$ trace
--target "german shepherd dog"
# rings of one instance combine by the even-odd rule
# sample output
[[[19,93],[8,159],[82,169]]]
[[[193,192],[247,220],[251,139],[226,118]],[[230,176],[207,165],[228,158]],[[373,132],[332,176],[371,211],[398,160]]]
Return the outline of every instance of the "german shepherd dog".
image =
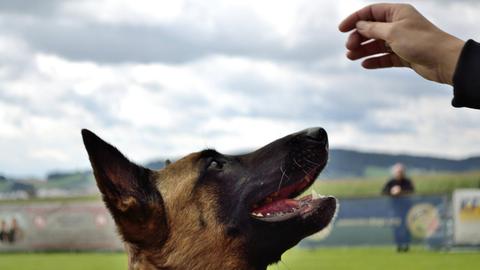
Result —
[[[279,261],[283,253],[304,238],[325,228],[331,221],[336,211],[336,198],[310,195],[295,199],[312,184],[327,163],[328,155],[328,143],[327,134],[323,128],[311,128],[279,139],[251,153],[242,155],[225,155],[211,149],[190,154],[158,171],[154,171],[132,163],[114,147],[87,130],[82,130],[83,140],[91,162],[98,187],[124,241],[129,259],[129,269],[229,269],[250,270],[265,269],[268,265]]]

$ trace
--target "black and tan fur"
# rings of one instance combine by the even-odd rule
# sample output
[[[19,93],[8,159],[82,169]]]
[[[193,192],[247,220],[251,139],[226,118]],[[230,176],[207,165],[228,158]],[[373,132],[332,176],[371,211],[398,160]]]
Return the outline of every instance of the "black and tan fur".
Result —
[[[98,185],[106,205],[110,211],[124,240],[129,259],[129,269],[202,269],[265,269],[267,265],[278,261],[282,253],[296,244],[303,238],[324,228],[331,220],[336,208],[335,198],[327,198],[311,214],[283,222],[269,223],[254,219],[250,216],[251,206],[273,192],[279,187],[293,183],[307,174],[317,176],[326,164],[328,151],[326,133],[321,129],[309,129],[280,139],[250,154],[234,156],[223,155],[213,150],[206,150],[191,154],[158,171],[150,170],[131,162],[115,148],[87,130],[82,130],[82,135]]]

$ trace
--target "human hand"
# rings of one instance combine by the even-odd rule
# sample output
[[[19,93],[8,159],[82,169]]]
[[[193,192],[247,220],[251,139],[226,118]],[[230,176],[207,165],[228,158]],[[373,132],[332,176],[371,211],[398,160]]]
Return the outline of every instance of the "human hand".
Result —
[[[363,8],[344,19],[339,26],[340,31],[347,32],[355,29],[348,38],[346,45],[348,51],[347,56],[351,61],[366,57],[371,57],[363,61],[362,66],[367,69],[371,69],[395,67],[409,67],[426,79],[452,85],[453,76],[460,54],[465,42],[439,29],[419,13],[413,6],[406,4],[375,4]],[[372,42],[365,42],[372,39]]]
[[[393,186],[390,190],[390,194],[393,195],[399,195],[401,191],[401,187],[397,185]]]

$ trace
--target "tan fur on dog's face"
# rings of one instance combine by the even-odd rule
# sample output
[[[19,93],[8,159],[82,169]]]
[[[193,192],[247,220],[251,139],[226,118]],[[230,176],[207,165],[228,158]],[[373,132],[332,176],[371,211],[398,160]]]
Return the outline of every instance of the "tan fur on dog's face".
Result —
[[[196,185],[200,173],[199,154],[195,153],[188,156],[155,173],[158,188],[163,197],[166,211],[170,236],[165,243],[162,252],[153,252],[147,255],[155,265],[175,266],[179,269],[247,269],[243,259],[244,255],[238,252],[242,245],[242,238],[229,239],[226,235],[225,227],[220,224],[215,211],[218,207],[218,200],[216,191],[213,187],[200,185]],[[191,258],[200,258],[193,265]]]

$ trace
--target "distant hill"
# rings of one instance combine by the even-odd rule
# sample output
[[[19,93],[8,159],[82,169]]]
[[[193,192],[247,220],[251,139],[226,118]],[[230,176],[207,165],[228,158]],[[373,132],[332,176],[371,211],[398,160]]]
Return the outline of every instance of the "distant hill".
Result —
[[[165,167],[165,161],[166,159],[162,160],[159,160],[150,162],[145,165],[147,168],[155,170],[158,170]]]
[[[410,171],[431,172],[459,172],[476,170],[480,170],[480,157],[475,157],[464,159],[452,159],[400,154],[402,155],[363,152],[343,149],[332,149],[330,152],[330,157],[328,165],[323,174],[327,178],[363,177],[378,173],[381,174],[387,174],[391,166],[399,162],[404,164]]]
[[[331,149],[329,160],[327,167],[322,174],[323,178],[367,177],[369,176],[388,175],[391,166],[399,162],[404,164],[410,171],[423,172],[459,172],[476,170],[480,170],[480,157],[475,157],[464,159],[451,159],[445,158],[408,155],[400,154],[402,155],[366,152],[342,149]],[[165,167],[164,160],[157,160],[146,164],[147,168],[158,169]]]
[[[40,197],[65,197],[91,195],[99,194],[98,193],[92,173],[89,169],[88,171],[67,171],[50,173],[45,181],[41,181],[41,179],[30,179],[8,178],[4,180],[0,180],[0,199],[13,199],[29,197],[30,198],[39,196]]]

